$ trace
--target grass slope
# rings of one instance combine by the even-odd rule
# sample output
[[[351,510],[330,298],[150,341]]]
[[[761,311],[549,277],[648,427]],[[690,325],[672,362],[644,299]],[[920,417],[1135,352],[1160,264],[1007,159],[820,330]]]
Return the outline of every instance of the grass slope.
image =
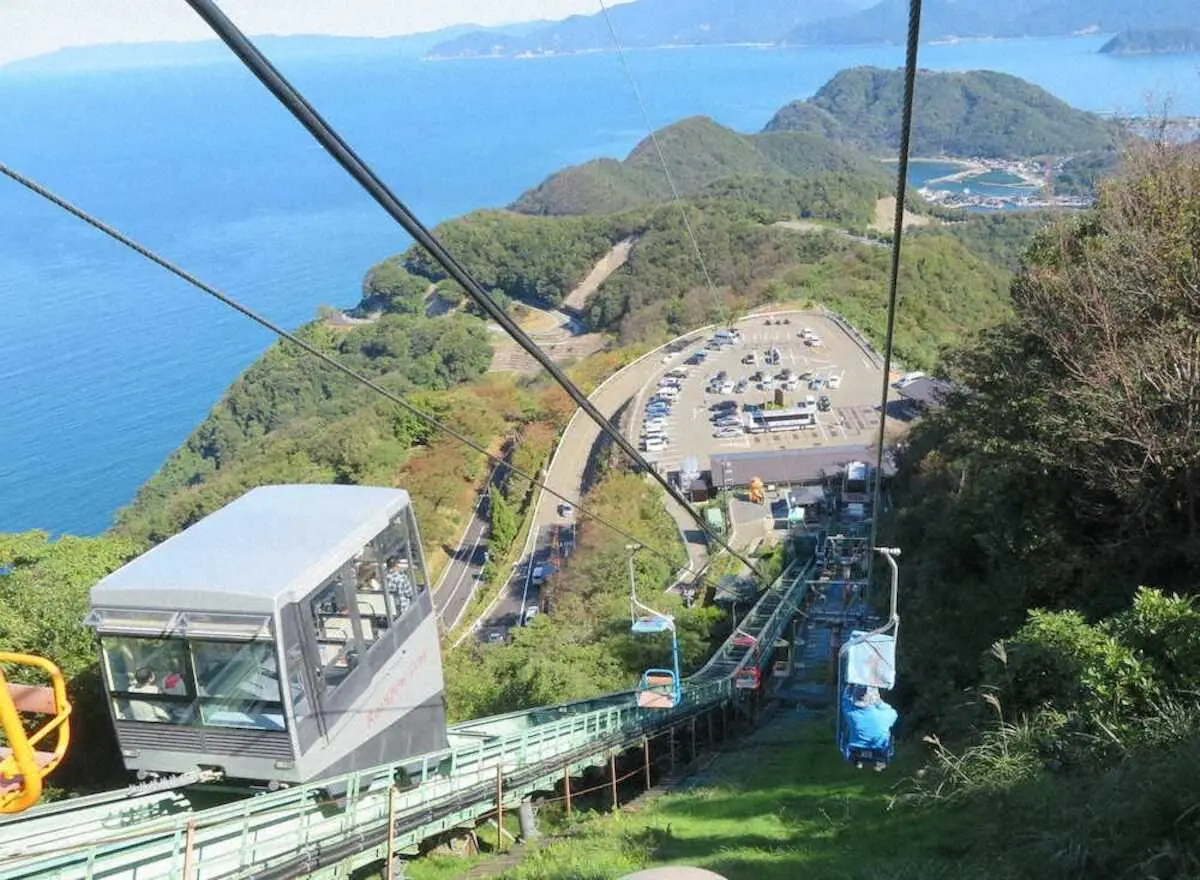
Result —
[[[857,771],[842,761],[834,748],[831,721],[802,721],[791,715],[778,718],[742,741],[707,772],[698,787],[654,799],[638,811],[591,817],[560,829],[563,836],[548,843],[500,876],[514,880],[608,880],[645,867],[673,864],[703,867],[731,880],[783,880],[831,878],[973,877],[963,859],[970,855],[962,833],[965,813],[940,810],[888,810],[892,792],[908,773],[916,771],[921,753],[902,751],[890,772]],[[413,863],[407,870],[415,880],[444,880],[462,874],[450,869],[452,862],[443,858]]]

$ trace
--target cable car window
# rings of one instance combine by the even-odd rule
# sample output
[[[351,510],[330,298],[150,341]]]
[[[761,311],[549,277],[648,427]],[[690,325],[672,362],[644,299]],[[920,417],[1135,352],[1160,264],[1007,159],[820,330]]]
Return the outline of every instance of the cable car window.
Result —
[[[312,714],[312,706],[308,698],[308,693],[303,674],[303,656],[301,650],[297,648],[288,652],[287,661],[289,673],[289,693],[294,721],[297,726],[306,718]]]
[[[158,639],[134,637],[104,636],[101,640],[106,681],[112,698],[116,717],[121,720],[157,723],[187,723],[193,717],[195,690],[187,660],[186,643],[178,639]]]
[[[372,543],[370,548],[374,557],[384,560],[383,579],[387,609],[392,619],[397,619],[415,605],[418,594],[426,588],[427,583],[419,552],[414,552],[416,540],[415,531],[410,522],[410,511],[395,518]]]
[[[365,647],[369,647],[379,638],[380,630],[388,628],[391,617],[388,606],[388,595],[382,586],[380,565],[373,561],[360,561],[355,569],[355,587],[354,600],[359,621],[361,638]]]
[[[191,649],[200,700],[201,722],[206,725],[271,730],[285,730],[278,666],[273,642],[236,642],[192,641]]]
[[[347,599],[347,591],[340,573],[329,580],[313,597],[310,604],[319,660],[318,677],[326,693],[337,687],[357,665],[360,655],[356,630]]]

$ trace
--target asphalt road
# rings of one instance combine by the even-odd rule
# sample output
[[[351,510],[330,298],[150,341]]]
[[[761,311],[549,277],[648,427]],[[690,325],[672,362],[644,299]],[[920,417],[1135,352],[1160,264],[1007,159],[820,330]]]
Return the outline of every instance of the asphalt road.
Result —
[[[495,633],[504,633],[510,628],[520,624],[526,609],[536,605],[542,610],[539,586],[532,582],[532,572],[539,566],[560,564],[570,556],[574,548],[574,522],[563,518],[559,523],[541,527],[535,540],[529,560],[524,560],[515,567],[509,582],[496,603],[480,626],[478,636],[481,641],[486,641]]]
[[[473,595],[486,560],[490,527],[490,512],[488,502],[488,492],[486,488],[479,495],[469,523],[458,546],[433,593],[435,611],[445,630],[449,630],[457,624]],[[488,485],[501,486],[504,478],[504,468],[493,468]]]

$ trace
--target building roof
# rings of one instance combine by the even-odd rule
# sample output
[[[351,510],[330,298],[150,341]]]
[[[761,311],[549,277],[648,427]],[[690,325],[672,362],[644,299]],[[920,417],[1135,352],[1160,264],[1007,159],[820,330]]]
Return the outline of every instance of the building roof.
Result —
[[[790,490],[788,494],[789,503],[793,506],[808,506],[821,503],[825,500],[825,490],[819,486],[798,486]]]
[[[896,389],[898,394],[907,399],[922,406],[931,406],[935,407],[943,405],[947,394],[953,389],[951,383],[930,377],[924,377],[914,381],[905,387]]]
[[[278,485],[255,488],[102,579],[91,591],[92,606],[152,610],[269,613],[282,606],[302,599],[388,526],[391,519],[410,504],[408,492],[390,488],[336,485]]]
[[[841,473],[845,464],[852,461],[874,461],[876,453],[873,447],[860,445],[845,445],[833,447],[816,447],[796,449],[729,453],[719,453],[710,457],[711,480],[714,486],[732,485],[747,486],[755,476],[765,483],[800,483],[813,482]]]

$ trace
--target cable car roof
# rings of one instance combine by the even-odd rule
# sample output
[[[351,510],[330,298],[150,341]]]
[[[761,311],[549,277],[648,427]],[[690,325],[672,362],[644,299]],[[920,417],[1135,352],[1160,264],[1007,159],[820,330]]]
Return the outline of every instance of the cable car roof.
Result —
[[[411,502],[405,490],[377,487],[334,485],[273,485],[254,489],[103,578],[90,592],[93,607],[269,613],[282,606],[299,601],[380,533]]]

